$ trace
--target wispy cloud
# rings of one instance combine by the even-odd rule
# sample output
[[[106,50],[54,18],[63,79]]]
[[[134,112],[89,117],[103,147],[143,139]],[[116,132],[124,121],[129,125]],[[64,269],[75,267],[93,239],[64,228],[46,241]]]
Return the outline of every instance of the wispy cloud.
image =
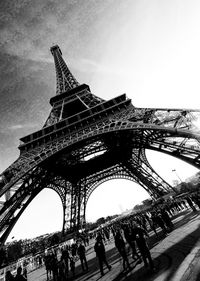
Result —
[[[14,124],[7,127],[4,127],[0,128],[0,132],[3,133],[8,133],[10,131],[14,131],[27,129],[36,128],[38,127],[38,124],[30,123],[32,124],[28,123],[30,124]]]
[[[118,76],[126,76],[126,77],[130,76],[130,72],[131,73],[127,68],[125,69],[122,68],[118,65],[116,65],[116,67],[112,64],[101,63],[96,61],[85,58],[81,58],[78,62],[73,64],[76,67],[80,70],[88,72],[93,71],[97,72],[101,74],[110,74]]]
[[[25,127],[25,125],[19,124],[15,124],[17,125],[13,125],[9,127],[8,126],[8,130],[16,130],[21,129]]]

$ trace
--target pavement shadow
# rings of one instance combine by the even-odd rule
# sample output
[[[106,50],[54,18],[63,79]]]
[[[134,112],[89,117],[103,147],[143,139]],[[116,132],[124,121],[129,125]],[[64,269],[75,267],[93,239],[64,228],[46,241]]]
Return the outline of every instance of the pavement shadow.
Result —
[[[155,280],[157,277],[157,280],[168,281],[172,280],[179,267],[185,258],[194,247],[200,236],[200,225],[197,229],[190,234],[183,238],[182,240],[168,248],[168,249],[159,255],[154,259],[154,263],[156,268],[156,272],[150,272],[152,271],[148,270],[143,266],[139,268],[133,272],[129,273],[125,278],[121,278],[120,273],[115,279],[114,277],[113,281],[118,281],[123,280],[130,281],[134,280],[141,281],[147,281]],[[161,277],[162,274],[162,278],[159,279],[159,275]]]
[[[185,211],[178,213],[177,214],[173,216],[173,220],[174,220],[183,215],[185,216],[180,220],[174,223],[174,228],[172,231],[185,225],[189,222],[196,218],[200,213],[200,211],[193,212],[193,211],[188,213],[188,210],[185,210]],[[162,230],[158,228],[157,230],[158,234],[158,236],[156,236],[153,232],[149,239],[149,247],[150,249],[154,247],[155,246],[161,242],[159,241],[161,241],[166,238],[166,236],[162,231]],[[170,232],[169,233],[170,235]]]
[[[88,272],[82,272],[82,270],[81,265],[76,266],[75,273],[76,271],[75,277],[71,276],[71,272],[69,275],[68,280],[74,280],[78,278],[83,277],[84,280],[89,280],[96,275],[97,275],[97,280],[101,277],[99,269],[98,261],[96,257],[92,258],[93,259],[88,260],[88,264],[89,270]],[[107,251],[106,252],[107,259],[108,263],[112,265],[112,266],[119,261],[120,257],[115,247]],[[105,274],[109,271],[107,270],[109,269],[105,268]],[[99,278],[98,276],[99,273]]]

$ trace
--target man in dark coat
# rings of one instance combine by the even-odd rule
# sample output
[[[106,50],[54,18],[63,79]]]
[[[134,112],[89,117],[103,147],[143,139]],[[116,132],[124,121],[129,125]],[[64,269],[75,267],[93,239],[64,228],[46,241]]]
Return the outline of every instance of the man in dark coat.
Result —
[[[95,246],[94,244],[94,249],[96,253],[97,259],[98,257],[99,265],[102,277],[104,275],[103,268],[103,263],[105,263],[105,264],[109,270],[111,270],[111,266],[108,263],[106,259],[105,248],[103,243],[102,240],[101,236],[97,236]]]
[[[151,257],[151,255],[146,241],[145,236],[148,237],[148,233],[142,228],[138,226],[136,225],[138,224],[134,224],[133,226],[132,233],[133,237],[137,244],[139,250],[141,254],[143,260],[146,267],[149,265],[151,270],[154,271],[155,269],[153,261]],[[149,264],[148,265],[147,258],[149,262]]]
[[[86,253],[85,247],[82,243],[81,241],[77,249],[77,252],[81,262],[82,269],[83,271],[85,270],[84,265],[85,264],[86,269],[88,272],[88,266],[85,251]]]
[[[125,246],[125,242],[120,232],[120,230],[118,230],[115,235],[114,240],[115,238],[115,245],[123,260],[123,269],[126,270],[126,264],[130,270],[131,268],[127,255]]]
[[[127,224],[123,225],[124,236],[127,242],[130,246],[132,251],[132,257],[134,261],[137,260],[140,262],[141,262],[141,259],[137,251],[135,242],[134,238],[132,234],[132,227],[129,225],[125,225]]]
[[[21,266],[17,268],[17,275],[16,275],[14,280],[17,281],[25,281],[28,279],[25,279],[21,273],[22,273],[22,269]]]

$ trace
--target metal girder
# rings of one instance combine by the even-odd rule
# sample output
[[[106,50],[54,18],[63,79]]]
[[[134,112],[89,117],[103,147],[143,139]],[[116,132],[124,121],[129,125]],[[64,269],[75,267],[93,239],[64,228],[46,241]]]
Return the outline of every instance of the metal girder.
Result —
[[[195,139],[183,138],[163,138],[161,139],[153,140],[148,144],[147,148],[160,152],[162,152],[177,158],[184,161],[189,164],[193,165],[194,167],[199,168],[200,166],[200,148],[199,141]]]
[[[168,184],[165,180],[161,178],[158,174],[152,167],[146,157],[145,149],[138,149],[138,151],[134,149],[132,152],[132,159],[136,164],[140,165],[145,172],[144,171],[144,176],[150,179],[151,182],[158,186],[161,186],[164,192],[166,192],[175,191],[172,186]],[[149,174],[150,176],[150,177],[148,176]]]
[[[33,190],[32,194],[25,202],[19,210],[19,211],[15,216],[11,217],[9,221],[5,224],[3,228],[1,226],[1,232],[0,243],[4,244],[14,226],[20,217],[23,213],[24,211],[35,197],[38,195],[41,190],[39,186],[38,186]]]
[[[20,215],[22,214],[26,207],[28,202],[30,203],[35,197],[45,186],[43,185],[47,183],[47,175],[42,170],[38,168],[37,170],[24,180],[14,192],[12,190],[10,198],[6,201],[4,203],[1,209],[0,210],[0,242],[4,242],[7,238],[10,232],[14,226]]]
[[[61,177],[54,174],[51,179],[51,182],[47,187],[52,189],[57,192],[61,200],[63,208],[63,225],[62,230],[63,232],[70,229],[70,224],[71,216],[70,218],[71,212],[71,200],[72,188],[72,184],[64,178]]]
[[[50,188],[57,192],[61,200],[63,209],[63,225],[62,230],[64,235],[64,231],[70,228],[70,224],[71,202],[71,192],[72,188],[71,183],[67,181],[64,179],[60,179],[57,177],[55,177],[50,185],[48,185],[48,188]]]

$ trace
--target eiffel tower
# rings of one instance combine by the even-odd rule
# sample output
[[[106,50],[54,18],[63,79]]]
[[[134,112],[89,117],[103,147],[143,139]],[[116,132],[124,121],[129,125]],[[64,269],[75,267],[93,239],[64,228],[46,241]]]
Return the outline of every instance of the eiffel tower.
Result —
[[[136,182],[148,192],[152,198],[156,199],[172,191],[172,187],[156,173],[148,161],[145,153],[146,149],[162,152],[180,159],[196,167],[200,167],[200,146],[199,141],[200,135],[197,126],[200,119],[200,110],[159,108],[136,108],[127,96],[123,94],[107,101],[95,96],[90,90],[89,86],[85,84],[79,84],[68,68],[62,56],[62,52],[57,44],[49,48],[54,58],[56,74],[56,95],[49,100],[52,107],[50,114],[41,130],[21,138],[19,147],[20,153],[18,159],[7,168],[0,176],[0,242],[4,243],[20,216],[33,199],[45,188],[51,188],[57,192],[62,202],[63,210],[63,232],[70,231],[76,231],[84,226],[86,206],[92,192],[102,183],[109,180],[121,178]]]

